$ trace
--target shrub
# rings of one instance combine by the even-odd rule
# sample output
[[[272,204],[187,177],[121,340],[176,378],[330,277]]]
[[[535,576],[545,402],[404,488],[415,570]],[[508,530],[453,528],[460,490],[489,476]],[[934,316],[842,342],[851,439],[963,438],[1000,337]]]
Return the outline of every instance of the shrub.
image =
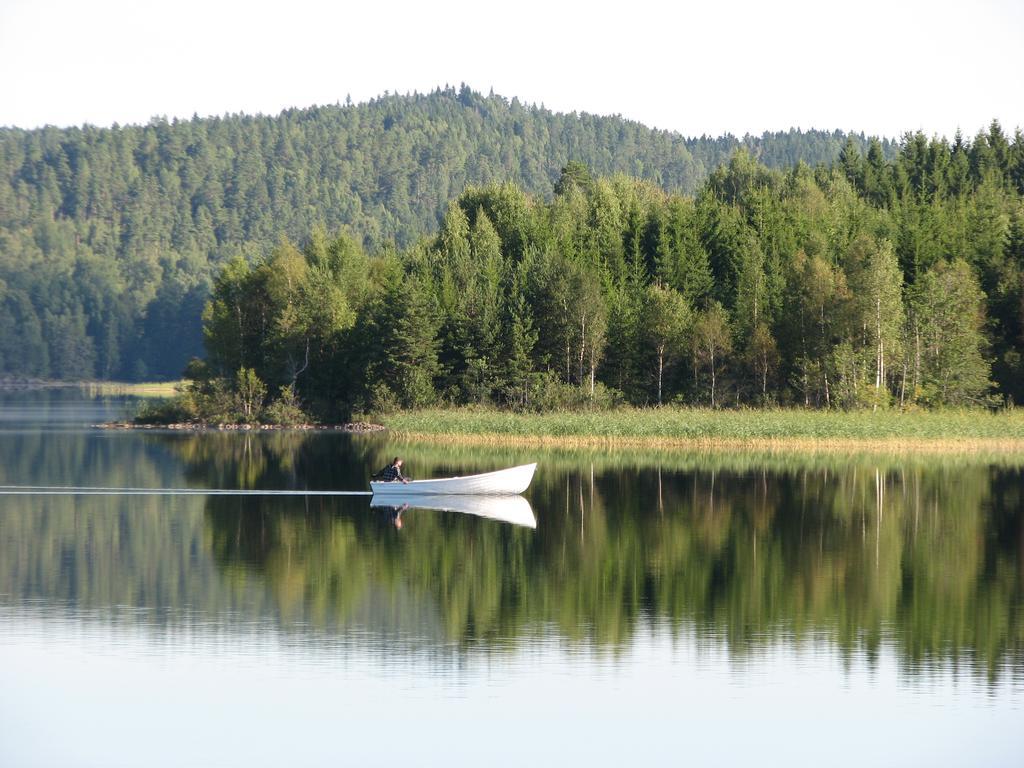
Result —
[[[193,398],[186,391],[171,398],[148,401],[143,402],[135,414],[134,422],[140,424],[165,424],[191,422],[198,418],[198,411]]]
[[[595,386],[593,397],[588,387],[569,384],[559,380],[556,374],[548,372],[539,377],[530,404],[531,409],[539,412],[563,410],[587,410],[612,408],[622,403],[623,399],[622,393],[599,382]]]
[[[293,387],[289,385],[282,388],[278,398],[271,403],[264,411],[264,422],[284,426],[294,426],[309,423],[310,419],[303,409]]]
[[[267,391],[266,386],[252,368],[243,368],[238,369],[235,385],[235,399],[238,420],[244,423],[252,423],[258,421],[262,410]]]

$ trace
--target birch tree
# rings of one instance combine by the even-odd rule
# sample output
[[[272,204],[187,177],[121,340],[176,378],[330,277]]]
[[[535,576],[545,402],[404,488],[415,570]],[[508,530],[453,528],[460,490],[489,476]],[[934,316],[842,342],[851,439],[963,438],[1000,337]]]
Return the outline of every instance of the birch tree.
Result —
[[[656,358],[656,383],[657,405],[663,404],[663,384],[666,365],[671,365],[681,357],[688,332],[692,323],[692,311],[683,296],[673,289],[649,286],[645,299],[643,317],[644,332]]]
[[[692,338],[692,347],[694,358],[695,387],[698,369],[705,369],[708,374],[708,389],[711,408],[717,407],[716,393],[722,367],[727,357],[732,352],[732,344],[728,313],[717,301],[712,301],[707,309],[699,315],[695,323]]]
[[[859,345],[866,358],[871,360],[872,402],[874,408],[886,404],[888,397],[888,362],[899,358],[900,346],[900,332],[903,320],[902,275],[892,244],[887,240],[876,240],[866,235],[859,235],[851,244],[846,258],[854,312],[851,332],[856,346]]]

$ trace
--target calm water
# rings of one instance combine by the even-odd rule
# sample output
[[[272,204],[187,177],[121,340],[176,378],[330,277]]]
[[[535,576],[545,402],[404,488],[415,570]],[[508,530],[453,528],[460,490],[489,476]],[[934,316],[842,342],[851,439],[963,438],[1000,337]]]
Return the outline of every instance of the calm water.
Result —
[[[0,496],[0,766],[627,764],[1021,765],[1024,735],[1024,468],[1010,463],[872,458],[815,459],[463,449],[321,434],[188,434],[90,431],[85,425],[121,413],[124,400],[85,400],[68,393],[0,394],[0,484],[185,488],[364,489],[368,473],[399,452],[414,477],[479,471],[531,460],[541,462],[528,496],[536,528],[452,511],[407,509],[398,516],[359,497],[132,497]]]

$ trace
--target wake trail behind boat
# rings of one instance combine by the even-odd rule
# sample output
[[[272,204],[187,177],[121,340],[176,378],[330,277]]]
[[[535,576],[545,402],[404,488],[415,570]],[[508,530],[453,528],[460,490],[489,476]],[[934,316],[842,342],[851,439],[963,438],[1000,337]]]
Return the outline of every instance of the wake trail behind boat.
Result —
[[[372,496],[372,491],[306,490],[222,489],[184,488],[101,487],[79,486],[4,485],[0,485],[0,496],[33,495],[72,495],[175,496]]]

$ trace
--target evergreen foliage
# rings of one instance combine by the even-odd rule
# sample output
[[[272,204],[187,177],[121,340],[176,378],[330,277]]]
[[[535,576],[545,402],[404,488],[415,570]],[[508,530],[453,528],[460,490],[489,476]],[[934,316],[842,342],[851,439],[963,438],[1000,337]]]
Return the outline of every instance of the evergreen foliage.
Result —
[[[450,202],[469,186],[489,189],[467,212],[472,221],[481,206],[516,261],[532,234],[525,229],[519,206],[574,188],[579,194],[567,208],[587,202],[590,215],[604,224],[583,241],[577,228],[564,232],[581,248],[599,245],[619,275],[643,240],[618,241],[621,216],[632,220],[632,235],[642,235],[644,201],[623,199],[606,182],[595,195],[593,175],[629,174],[669,191],[690,193],[740,146],[772,167],[833,162],[848,137],[839,133],[790,131],[754,137],[686,138],[615,117],[560,113],[464,88],[441,88],[429,94],[387,95],[365,104],[289,110],[273,117],[236,115],[188,120],[153,119],[147,126],[0,129],[0,374],[55,378],[177,379],[187,359],[202,352],[200,313],[217,274],[235,257],[251,262],[271,252],[283,238],[302,243],[316,231],[350,230],[353,243],[374,253],[393,243],[405,248],[436,229]],[[672,259],[700,258],[687,243],[673,245]],[[885,141],[880,152],[891,158],[897,146]],[[851,136],[854,147],[867,147],[865,136]],[[972,167],[987,168],[999,159],[977,160]],[[699,277],[689,293],[703,291]],[[489,187],[507,181],[517,186]]]
[[[1024,396],[1024,136],[1009,138],[995,122],[970,141],[958,134],[953,142],[907,133],[897,146],[856,136],[811,133],[691,142],[615,118],[557,114],[502,99],[447,89],[423,96],[390,96],[365,105],[290,111],[273,118],[232,117],[109,129],[0,130],[0,371],[52,377],[175,376],[204,340],[209,363],[190,391],[189,411],[205,417],[253,419],[269,402],[334,419],[358,410],[491,403],[520,408],[677,402],[711,405],[793,404],[829,408],[990,403]]]
[[[437,235],[403,250],[369,256],[346,234],[331,242],[316,232],[301,253],[286,242],[254,265],[232,260],[217,279],[206,315],[206,335],[212,370],[223,376],[249,366],[269,385],[271,398],[288,386],[321,417],[336,418],[361,409],[419,408],[433,404],[493,404],[531,409],[677,402],[710,406],[791,404],[828,408],[995,404],[1001,396],[1018,400],[1024,281],[1020,248],[1021,193],[990,163],[954,197],[935,196],[954,185],[913,165],[920,156],[934,164],[934,145],[907,136],[902,155],[880,175],[909,180],[886,205],[876,206],[867,187],[853,150],[833,169],[773,171],[740,153],[703,185],[695,200],[625,176],[597,177],[578,166],[566,167],[551,203],[508,184],[469,188],[449,205]],[[921,193],[931,198],[931,234],[920,235]],[[348,269],[323,272],[328,253],[347,253]]]

